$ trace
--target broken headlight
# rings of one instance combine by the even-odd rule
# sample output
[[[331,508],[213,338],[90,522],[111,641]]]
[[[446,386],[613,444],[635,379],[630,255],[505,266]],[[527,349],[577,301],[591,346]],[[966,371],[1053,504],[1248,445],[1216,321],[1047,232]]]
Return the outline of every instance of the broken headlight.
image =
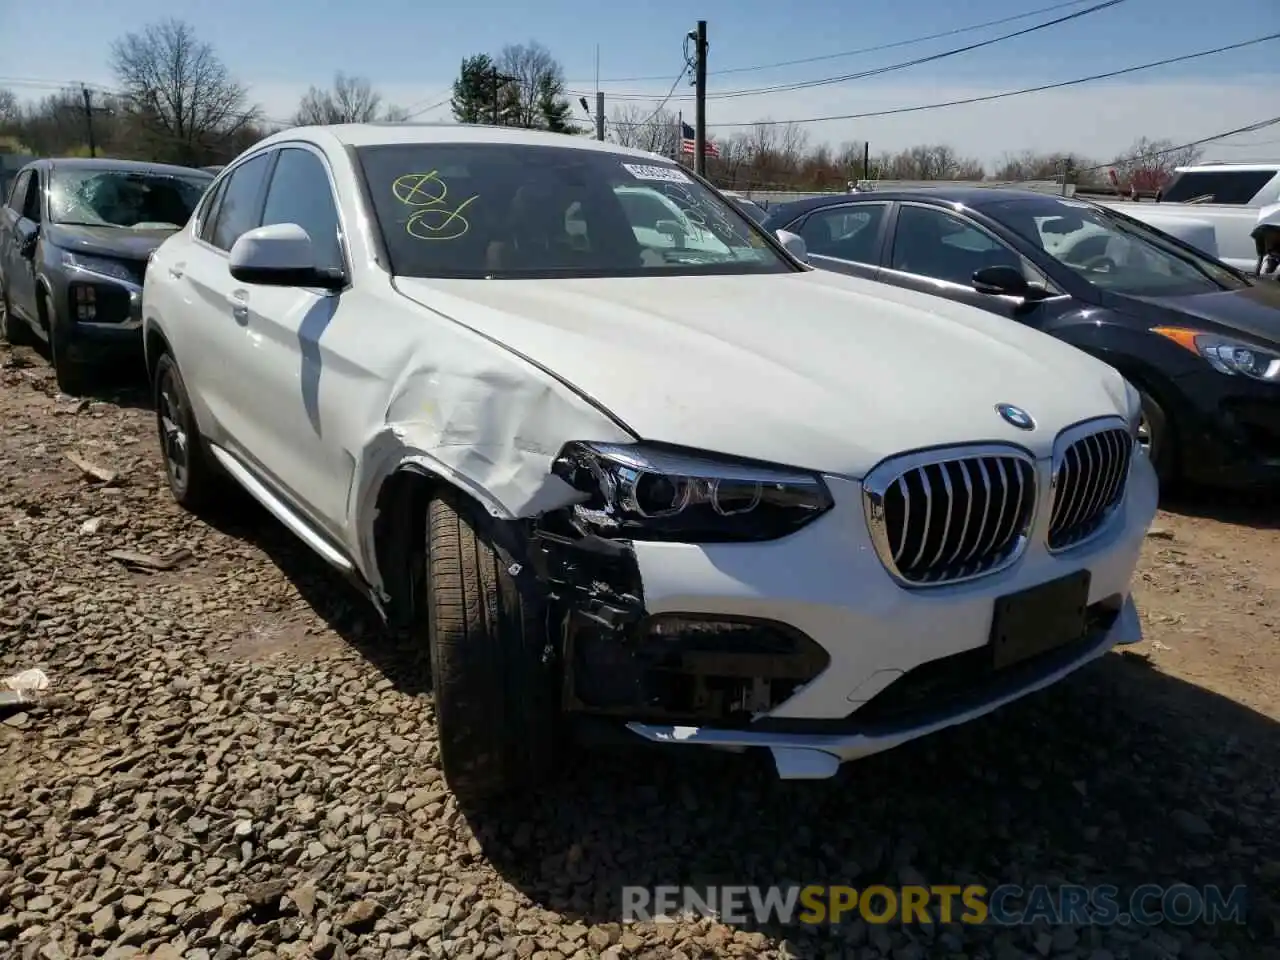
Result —
[[[801,471],[742,462],[711,455],[689,454],[643,445],[574,443],[568,444],[553,464],[553,473],[587,496],[574,507],[577,518],[597,535],[630,539],[696,542],[764,541],[780,538],[803,526],[832,507],[830,495],[820,477]]]

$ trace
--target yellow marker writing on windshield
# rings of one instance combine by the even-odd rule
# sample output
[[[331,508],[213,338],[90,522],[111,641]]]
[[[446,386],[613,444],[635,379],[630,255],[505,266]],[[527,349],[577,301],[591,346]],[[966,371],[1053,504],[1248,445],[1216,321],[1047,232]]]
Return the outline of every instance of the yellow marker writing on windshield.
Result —
[[[451,209],[447,204],[448,188],[436,170],[426,173],[413,173],[400,176],[391,185],[393,195],[402,203],[414,210],[405,222],[406,232],[418,240],[454,240],[466,234],[471,224],[461,213],[480,196],[472,196]]]

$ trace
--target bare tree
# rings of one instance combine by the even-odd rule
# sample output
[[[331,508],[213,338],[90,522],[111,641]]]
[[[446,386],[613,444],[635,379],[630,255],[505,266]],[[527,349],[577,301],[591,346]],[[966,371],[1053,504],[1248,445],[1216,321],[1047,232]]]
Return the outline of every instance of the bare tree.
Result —
[[[323,125],[345,123],[362,123],[378,121],[403,121],[409,117],[405,108],[384,104],[381,94],[376,91],[368,79],[337,72],[331,89],[322,89],[312,86],[303,97],[293,119],[296,125]]]
[[[123,93],[124,104],[138,130],[152,142],[152,150],[158,157],[185,163],[201,163],[216,150],[217,144],[257,121],[259,111],[248,103],[246,88],[235,81],[209,44],[199,40],[190,24],[172,19],[147,26],[140,32],[127,34],[111,46],[111,65]]]
[[[1098,168],[1093,160],[1076,153],[1066,152],[1040,153],[1028,150],[1018,154],[1007,153],[999,164],[995,166],[993,175],[996,180],[1014,182],[1038,180],[1059,181],[1065,175],[1069,183],[1079,183],[1090,178],[1090,174]]]
[[[10,89],[0,89],[0,125],[8,125],[18,122],[21,117],[21,109],[16,96]]]
[[[607,125],[607,137],[621,146],[644,150],[668,157],[675,157],[680,147],[681,136],[676,115],[664,109],[655,112],[651,108],[632,103],[616,107],[610,113]]]
[[[1193,164],[1201,157],[1201,149],[1197,146],[1176,147],[1171,140],[1153,140],[1142,136],[1129,149],[1115,159],[1112,166],[1118,183],[1127,188],[1134,187],[1140,191],[1154,191],[1162,188],[1168,182],[1176,168]]]
[[[881,153],[872,164],[874,176],[879,179],[896,180],[982,180],[986,174],[982,163],[975,159],[962,157],[950,146],[943,144],[913,146],[897,154]]]
[[[571,121],[572,109],[565,95],[565,81],[562,67],[546,48],[535,42],[520,45],[506,45],[497,59],[498,73],[510,79],[510,87],[515,91],[510,123],[514,125],[532,129],[547,129],[568,133],[577,132]]]

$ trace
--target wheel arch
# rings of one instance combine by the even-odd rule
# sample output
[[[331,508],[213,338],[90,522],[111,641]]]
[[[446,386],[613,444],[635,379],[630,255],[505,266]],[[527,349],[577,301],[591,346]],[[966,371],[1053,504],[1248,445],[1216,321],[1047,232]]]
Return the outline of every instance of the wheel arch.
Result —
[[[418,577],[425,574],[426,528],[428,506],[433,496],[444,490],[452,489],[465,494],[462,490],[419,464],[410,462],[401,465],[385,477],[379,487],[374,503],[374,517],[372,521],[372,557],[385,599],[384,608],[388,622],[395,627],[407,628],[413,624],[416,599],[420,595]]]
[[[143,349],[145,369],[149,381],[154,377],[156,362],[163,353],[172,353],[173,351],[168,339],[159,325],[152,320],[146,320],[144,324]]]

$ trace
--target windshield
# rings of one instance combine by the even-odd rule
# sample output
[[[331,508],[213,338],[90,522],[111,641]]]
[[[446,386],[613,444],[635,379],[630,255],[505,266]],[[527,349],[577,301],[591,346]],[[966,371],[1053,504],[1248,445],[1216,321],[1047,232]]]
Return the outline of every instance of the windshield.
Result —
[[[1042,249],[1069,270],[1099,289],[1132,296],[1178,296],[1240,288],[1247,284],[1221,263],[1173,244],[1147,226],[1085,203],[1047,197],[994,203],[983,208],[984,212]]]
[[[788,272],[795,268],[775,251],[748,218],[673,163],[568,147],[449,143],[363,147],[357,151],[394,275],[416,277],[507,278],[697,275]]]
[[[55,169],[51,179],[49,196],[51,220],[66,225],[99,226],[139,229],[178,229],[185,225],[213,178],[193,173],[189,176],[144,172],[94,169]]]

